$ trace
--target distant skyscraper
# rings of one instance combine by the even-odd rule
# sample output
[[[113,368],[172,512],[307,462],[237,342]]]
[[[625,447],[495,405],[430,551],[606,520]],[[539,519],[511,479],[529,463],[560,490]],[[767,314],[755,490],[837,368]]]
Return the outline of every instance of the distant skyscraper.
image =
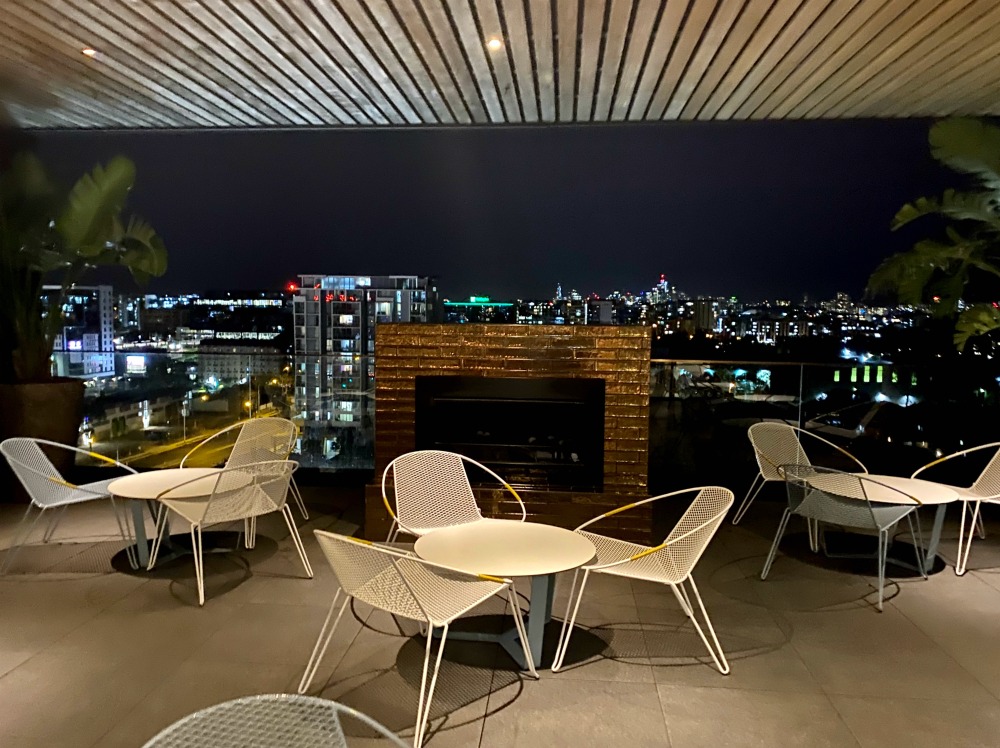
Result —
[[[114,301],[112,287],[108,285],[94,286],[76,286],[70,290],[60,311],[64,322],[52,345],[57,375],[84,378],[113,376],[115,372],[114,355]],[[44,294],[58,293],[59,286],[43,286]]]
[[[561,282],[557,282],[556,296],[556,300],[562,300],[563,298],[563,294],[562,289]]]
[[[301,285],[294,295],[295,414],[302,419],[304,438],[320,442],[307,451],[330,459],[343,450],[345,442],[354,440],[355,435],[346,432],[360,430],[372,417],[374,378],[375,327],[380,322],[428,322],[436,316],[437,292],[435,279],[415,276],[344,276],[300,275]]]

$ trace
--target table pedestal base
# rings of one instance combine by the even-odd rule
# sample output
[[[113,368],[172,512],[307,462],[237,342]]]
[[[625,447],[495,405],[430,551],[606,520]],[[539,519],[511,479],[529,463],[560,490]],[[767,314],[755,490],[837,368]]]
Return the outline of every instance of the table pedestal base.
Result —
[[[531,578],[531,587],[530,608],[527,615],[526,626],[529,646],[536,668],[541,669],[551,663],[542,664],[542,660],[545,626],[551,619],[552,608],[555,586],[555,574],[535,576]],[[459,640],[496,642],[502,646],[522,670],[527,668],[523,650],[516,628],[513,627],[500,635],[474,632],[451,631],[448,638]]]

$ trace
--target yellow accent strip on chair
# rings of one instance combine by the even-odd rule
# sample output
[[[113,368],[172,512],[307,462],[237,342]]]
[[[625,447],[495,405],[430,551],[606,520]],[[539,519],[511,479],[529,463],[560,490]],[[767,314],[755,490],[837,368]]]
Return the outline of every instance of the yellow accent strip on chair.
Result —
[[[630,503],[614,509],[602,515],[602,517],[606,518],[630,509],[638,505],[635,503]]]
[[[476,574],[479,578],[484,580],[499,583],[506,583],[506,581],[502,578],[490,575],[482,574]]]
[[[373,546],[374,544],[373,542],[365,539],[351,536],[344,536],[349,540],[364,545]]]
[[[382,498],[386,508],[390,515],[395,521],[397,518],[391,507],[387,497],[383,494]]]
[[[629,561],[635,561],[644,557],[652,554],[666,547],[666,544],[662,544],[647,549],[631,557],[630,557]]]
[[[93,458],[113,465],[118,465],[119,463],[115,460],[107,457],[98,453],[92,451],[88,451],[87,454]]]
[[[70,488],[74,489],[78,488],[78,486],[64,480],[57,478],[47,477],[48,480],[59,485]]]

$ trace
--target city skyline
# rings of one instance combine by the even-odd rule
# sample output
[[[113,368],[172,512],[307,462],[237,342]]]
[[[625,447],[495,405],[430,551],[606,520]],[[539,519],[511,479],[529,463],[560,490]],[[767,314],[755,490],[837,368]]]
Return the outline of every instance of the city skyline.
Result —
[[[158,229],[169,248],[169,272],[150,286],[151,291],[174,291],[215,286],[278,288],[301,272],[323,272],[330,266],[372,274],[410,273],[437,277],[442,296],[544,297],[559,283],[582,292],[641,289],[650,275],[662,273],[693,295],[734,294],[745,297],[858,295],[871,271],[890,253],[909,247],[916,235],[888,231],[892,215],[907,200],[940,190],[950,180],[928,156],[926,119],[889,121],[694,123],[574,127],[356,131],[180,132],[34,132],[38,154],[67,182],[98,161],[123,152],[137,161],[138,180],[129,205]]]

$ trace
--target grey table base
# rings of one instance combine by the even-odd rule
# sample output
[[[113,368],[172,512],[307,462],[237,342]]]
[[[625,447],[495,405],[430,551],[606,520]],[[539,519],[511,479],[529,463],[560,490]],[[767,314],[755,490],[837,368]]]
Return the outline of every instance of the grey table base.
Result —
[[[530,606],[527,616],[526,626],[529,648],[536,668],[543,668],[542,659],[545,628],[547,623],[551,620],[556,574],[532,576]],[[526,669],[527,665],[516,628],[512,628],[500,635],[477,632],[449,631],[449,638],[458,640],[495,642],[500,644],[521,669]]]

